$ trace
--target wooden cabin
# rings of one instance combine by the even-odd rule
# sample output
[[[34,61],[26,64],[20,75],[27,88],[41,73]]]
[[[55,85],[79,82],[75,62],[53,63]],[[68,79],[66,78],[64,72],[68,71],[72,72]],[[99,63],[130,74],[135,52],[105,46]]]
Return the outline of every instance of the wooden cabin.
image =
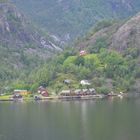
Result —
[[[15,90],[14,90],[13,94],[16,95],[27,95],[31,93],[26,90],[21,90],[17,89]]]
[[[48,91],[42,86],[41,85],[38,89],[38,93],[45,97],[48,97],[49,95]]]
[[[71,91],[69,90],[62,90],[59,94],[62,96],[70,96],[71,95]]]

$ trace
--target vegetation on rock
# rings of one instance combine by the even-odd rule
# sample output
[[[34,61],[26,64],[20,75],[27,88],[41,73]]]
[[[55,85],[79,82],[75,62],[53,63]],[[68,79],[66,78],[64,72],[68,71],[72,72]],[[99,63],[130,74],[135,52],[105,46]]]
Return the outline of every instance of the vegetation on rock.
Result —
[[[133,15],[140,10],[140,1],[136,0],[50,0],[29,0],[28,2],[25,0],[10,0],[12,1],[32,19],[41,27],[54,34],[58,36],[62,39],[67,40],[70,38],[74,39],[76,35],[83,34],[91,27],[96,23],[102,20],[119,19],[121,19],[126,18]]]
[[[82,79],[89,80],[91,84],[91,88],[95,88],[98,93],[103,93],[105,94],[111,91],[120,92],[120,91],[125,92],[139,92],[140,78],[140,70],[139,66],[140,62],[140,49],[139,30],[140,14],[138,14],[129,20],[116,22],[111,20],[112,21],[104,21],[99,23],[94,29],[92,28],[83,38],[77,39],[75,44],[65,48],[63,52],[57,50],[61,50],[55,45],[51,42],[51,37],[45,39],[41,37],[37,30],[35,30],[26,24],[26,20],[21,14],[16,11],[15,7],[6,3],[6,5],[2,6],[0,10],[0,14],[2,17],[0,20],[0,30],[2,31],[0,35],[1,44],[0,45],[0,87],[1,93],[11,93],[15,89],[26,89],[36,93],[38,87],[41,86],[47,87],[51,91],[53,91],[57,93],[61,90],[71,88],[71,89],[80,88],[88,88],[86,87],[81,87],[80,82]],[[67,79],[71,81],[69,86],[62,82]],[[80,53],[81,50],[85,50],[85,54],[81,56]],[[53,57],[48,58],[48,54],[50,57],[53,53]]]

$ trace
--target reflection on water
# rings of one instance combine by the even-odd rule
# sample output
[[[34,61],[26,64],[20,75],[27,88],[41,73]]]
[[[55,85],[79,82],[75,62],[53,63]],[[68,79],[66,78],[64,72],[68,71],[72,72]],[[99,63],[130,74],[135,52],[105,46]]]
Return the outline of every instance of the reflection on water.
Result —
[[[21,102],[23,103],[1,102],[0,105],[0,140],[140,140],[140,124],[139,120],[140,116],[140,100],[118,100],[114,100],[82,101],[59,101],[55,102],[51,101],[43,102]]]

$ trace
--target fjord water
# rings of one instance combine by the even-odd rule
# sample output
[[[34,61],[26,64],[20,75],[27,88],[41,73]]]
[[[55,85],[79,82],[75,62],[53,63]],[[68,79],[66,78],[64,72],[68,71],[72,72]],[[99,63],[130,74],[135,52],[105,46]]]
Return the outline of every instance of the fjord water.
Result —
[[[34,102],[0,102],[0,140],[140,140],[140,100],[136,100],[132,99],[128,100],[125,99],[121,100],[117,99],[113,100],[101,100],[95,101],[91,100],[87,101],[56,101]]]

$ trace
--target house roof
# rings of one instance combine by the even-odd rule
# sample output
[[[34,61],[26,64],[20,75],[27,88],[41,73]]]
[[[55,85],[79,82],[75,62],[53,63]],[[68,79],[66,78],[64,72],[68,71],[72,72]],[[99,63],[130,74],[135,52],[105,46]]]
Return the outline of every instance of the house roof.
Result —
[[[23,90],[18,89],[14,90],[14,92],[27,92],[27,90]]]
[[[68,90],[62,90],[60,93],[60,94],[65,93],[70,93],[72,91]]]
[[[91,85],[91,82],[90,84],[88,80],[81,80],[80,84],[83,85]]]
[[[63,81],[64,83],[69,84],[70,84],[71,81],[68,79],[67,79]]]

